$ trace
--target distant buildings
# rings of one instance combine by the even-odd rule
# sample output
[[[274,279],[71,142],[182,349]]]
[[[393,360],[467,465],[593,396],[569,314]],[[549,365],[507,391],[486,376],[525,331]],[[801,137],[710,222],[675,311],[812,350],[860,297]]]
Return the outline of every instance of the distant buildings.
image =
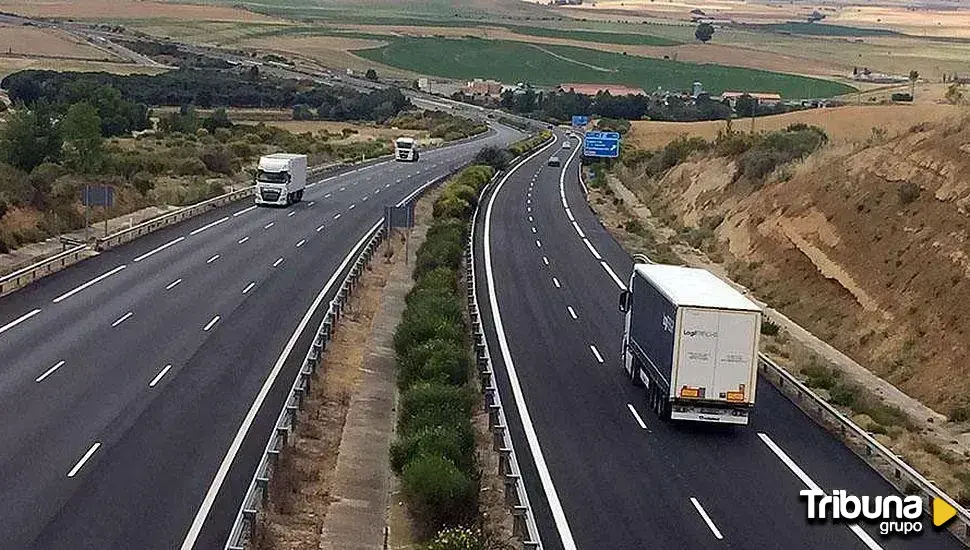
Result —
[[[474,97],[488,97],[495,98],[500,97],[503,90],[503,86],[501,82],[493,80],[485,80],[477,78],[472,81],[467,82],[462,91],[466,95]]]
[[[742,96],[747,95],[757,100],[759,105],[772,106],[777,105],[781,103],[782,99],[780,94],[774,93],[744,92],[738,92],[728,91],[721,94],[721,102],[726,101],[733,107],[735,107],[737,100]]]
[[[646,95],[646,92],[641,88],[637,88],[620,85],[608,84],[564,83],[559,86],[558,90],[561,92],[573,92],[581,95],[594,96],[602,92],[607,92],[613,96],[640,95]]]

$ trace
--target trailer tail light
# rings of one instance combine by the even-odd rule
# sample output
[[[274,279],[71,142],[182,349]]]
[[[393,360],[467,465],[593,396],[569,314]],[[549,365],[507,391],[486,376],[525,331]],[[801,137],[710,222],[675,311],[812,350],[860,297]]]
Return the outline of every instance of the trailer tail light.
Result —
[[[685,386],[680,390],[680,398],[697,398],[701,396],[701,392],[699,388],[693,388]]]
[[[729,391],[726,395],[726,400],[734,402],[742,402],[746,399],[743,391]]]

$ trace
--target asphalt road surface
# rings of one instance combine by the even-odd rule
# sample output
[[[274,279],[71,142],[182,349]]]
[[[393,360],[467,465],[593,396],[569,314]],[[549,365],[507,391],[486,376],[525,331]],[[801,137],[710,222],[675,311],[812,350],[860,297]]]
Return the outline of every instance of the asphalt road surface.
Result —
[[[481,140],[423,153],[419,163],[385,162],[312,183],[302,202],[286,209],[252,207],[251,201],[241,201],[100,254],[0,300],[0,549],[151,548],[168,549],[181,547],[191,531],[196,548],[222,548],[287,392],[337,285],[321,293],[347,255],[383,214],[383,206],[396,204],[420,186],[467,163],[484,144],[503,145],[522,136],[508,128],[498,127]],[[235,455],[228,451],[264,383],[269,393]],[[266,384],[277,361],[283,366],[274,384]],[[311,329],[301,338],[293,334],[301,323]],[[316,299],[324,304],[314,315],[307,311]],[[228,468],[221,483],[214,482],[221,465]]]
[[[924,534],[906,539],[881,537],[873,524],[808,523],[806,502],[798,492],[814,485],[826,490],[843,489],[855,495],[892,495],[896,491],[849,450],[810,420],[764,379],[760,380],[750,426],[733,428],[661,422],[648,407],[644,389],[632,387],[619,363],[624,318],[617,308],[619,292],[632,270],[632,261],[595,218],[578,181],[577,140],[564,150],[560,134],[556,142],[522,164],[483,202],[477,225],[476,250],[478,299],[514,444],[536,515],[544,548],[573,550],[664,548],[691,549],[954,549],[964,547],[947,533],[935,532],[924,519]],[[563,168],[546,166],[552,154],[563,159]]]

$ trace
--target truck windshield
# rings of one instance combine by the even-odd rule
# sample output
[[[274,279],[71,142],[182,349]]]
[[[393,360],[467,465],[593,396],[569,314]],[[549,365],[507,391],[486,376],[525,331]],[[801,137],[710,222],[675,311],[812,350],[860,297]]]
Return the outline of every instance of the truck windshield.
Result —
[[[396,147],[399,149],[410,149],[412,146],[412,144],[408,142],[397,141],[399,142],[396,142]]]
[[[283,184],[289,182],[290,176],[288,172],[267,172],[260,169],[257,174],[257,181],[265,183]]]

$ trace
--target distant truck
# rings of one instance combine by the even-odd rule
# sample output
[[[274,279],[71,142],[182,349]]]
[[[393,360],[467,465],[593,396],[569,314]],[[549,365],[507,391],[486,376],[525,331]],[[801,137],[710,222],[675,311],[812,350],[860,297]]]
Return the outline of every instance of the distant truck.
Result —
[[[415,139],[408,137],[401,137],[396,139],[394,143],[395,149],[394,157],[396,161],[407,162],[416,162],[419,158],[418,148]]]
[[[638,263],[634,267],[628,290],[621,293],[619,307],[626,315],[622,349],[623,363],[627,375],[634,384],[646,386],[649,404],[662,419],[740,425],[746,425],[755,400],[759,340],[762,309],[732,287],[706,270],[676,266]]]
[[[260,157],[255,180],[256,189],[255,200],[255,205],[275,205],[286,206],[302,200],[307,181],[307,156],[302,154],[276,153]]]

